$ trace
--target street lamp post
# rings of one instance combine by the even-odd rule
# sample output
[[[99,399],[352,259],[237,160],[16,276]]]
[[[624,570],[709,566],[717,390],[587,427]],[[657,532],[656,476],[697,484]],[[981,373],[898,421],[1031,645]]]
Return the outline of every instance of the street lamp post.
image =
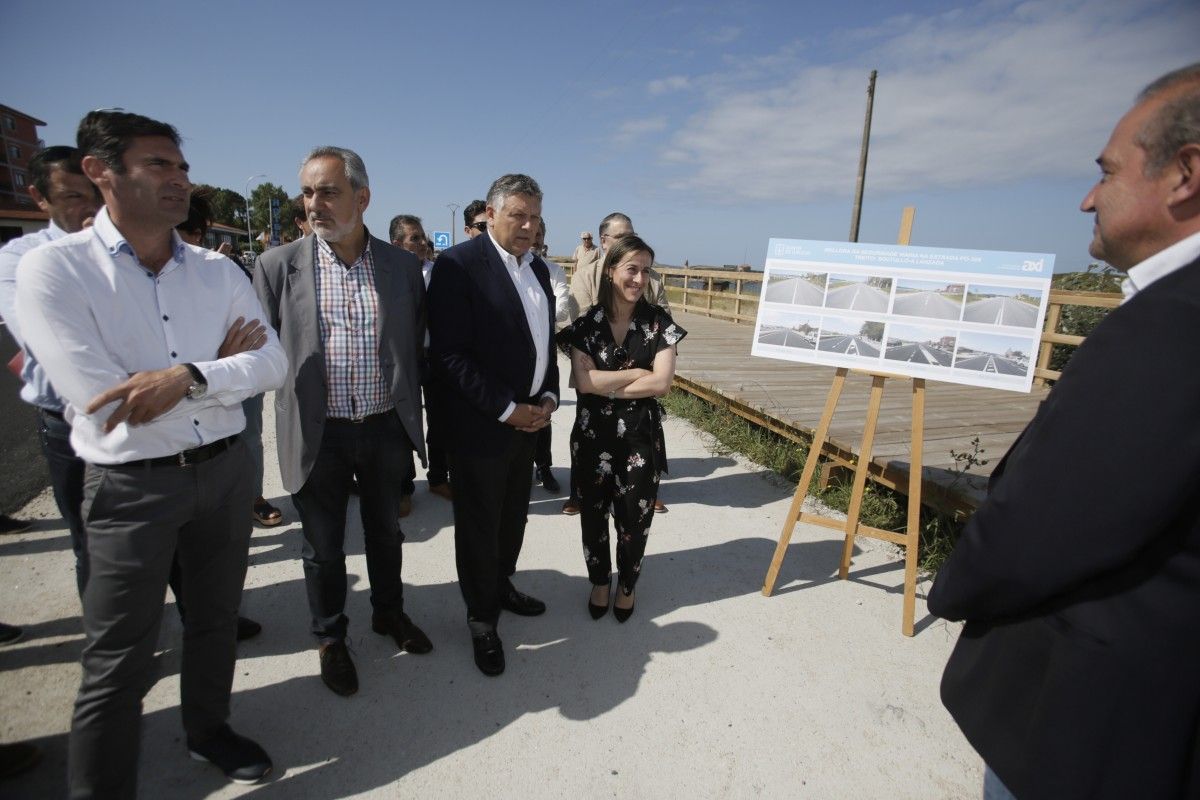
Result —
[[[250,193],[250,183],[256,179],[268,177],[266,174],[258,174],[250,176],[246,181],[244,199],[245,203],[247,231],[248,240],[247,247],[253,253],[253,242],[250,217],[250,205],[249,201]]]
[[[452,245],[456,243],[456,212],[459,206],[455,203],[449,203],[446,207],[450,209],[451,217],[451,225]]]

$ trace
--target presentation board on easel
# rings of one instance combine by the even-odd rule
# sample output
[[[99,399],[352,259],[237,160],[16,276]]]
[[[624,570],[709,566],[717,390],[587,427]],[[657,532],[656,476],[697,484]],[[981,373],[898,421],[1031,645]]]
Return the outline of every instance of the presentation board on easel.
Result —
[[[805,522],[845,532],[838,576],[846,580],[857,535],[888,541],[903,547],[905,559],[901,631],[913,636],[919,538],[925,390],[926,378],[1027,392],[1032,382],[1033,360],[1045,313],[1054,261],[1053,255],[921,248],[905,246],[771,239],[752,352],[759,356],[837,366],[800,478],[761,592],[772,595],[796,523]],[[912,379],[912,408],[907,525],[904,533],[862,525],[860,516],[885,381],[905,377]],[[872,383],[845,521],[802,510],[850,369],[867,373]],[[906,208],[900,239],[906,243],[913,211]]]
[[[1048,301],[1055,256],[1049,254],[969,250],[913,246],[779,239],[770,239],[752,352],[757,356],[1025,392],[1030,391],[1040,335]]]

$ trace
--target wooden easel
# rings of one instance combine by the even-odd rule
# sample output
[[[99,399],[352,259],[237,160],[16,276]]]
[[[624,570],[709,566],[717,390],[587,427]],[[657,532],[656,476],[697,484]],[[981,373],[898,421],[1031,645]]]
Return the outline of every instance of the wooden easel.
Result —
[[[907,524],[907,533],[898,533],[860,524],[860,514],[872,453],[873,441],[882,400],[884,383],[888,378],[909,379],[880,372],[865,372],[873,378],[862,440],[854,475],[851,498],[845,522],[801,510],[816,470],[849,369],[840,367],[836,372],[795,493],[762,589],[763,596],[771,596],[795,526],[799,521],[844,531],[845,537],[838,575],[843,580],[848,577],[855,537],[860,535],[892,542],[905,548],[905,567],[902,624],[904,636],[914,635],[915,600],[920,521],[925,379],[912,377],[912,429]],[[905,207],[897,243],[908,244],[913,220],[913,207]]]

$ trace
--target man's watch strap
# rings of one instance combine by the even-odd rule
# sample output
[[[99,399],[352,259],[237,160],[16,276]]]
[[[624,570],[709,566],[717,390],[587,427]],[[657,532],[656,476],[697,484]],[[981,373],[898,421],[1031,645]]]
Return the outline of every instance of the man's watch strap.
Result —
[[[195,383],[205,386],[207,386],[207,380],[201,371],[192,363],[185,363],[184,365],[190,373]]]

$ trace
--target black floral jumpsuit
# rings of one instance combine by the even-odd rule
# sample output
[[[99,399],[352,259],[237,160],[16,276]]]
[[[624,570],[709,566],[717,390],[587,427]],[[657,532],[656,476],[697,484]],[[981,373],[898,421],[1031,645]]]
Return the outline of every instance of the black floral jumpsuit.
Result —
[[[608,517],[611,508],[617,537],[617,564],[619,584],[624,593],[631,593],[638,578],[653,516],[660,476],[667,468],[659,402],[653,397],[629,400],[579,393],[571,444],[575,467],[572,473],[580,499],[583,551],[591,583],[607,586],[611,570]],[[588,355],[599,370],[652,369],[656,353],[679,342],[686,334],[662,308],[640,299],[635,307],[625,340],[619,345],[614,341],[607,315],[600,304],[591,308],[560,334],[564,343]]]

